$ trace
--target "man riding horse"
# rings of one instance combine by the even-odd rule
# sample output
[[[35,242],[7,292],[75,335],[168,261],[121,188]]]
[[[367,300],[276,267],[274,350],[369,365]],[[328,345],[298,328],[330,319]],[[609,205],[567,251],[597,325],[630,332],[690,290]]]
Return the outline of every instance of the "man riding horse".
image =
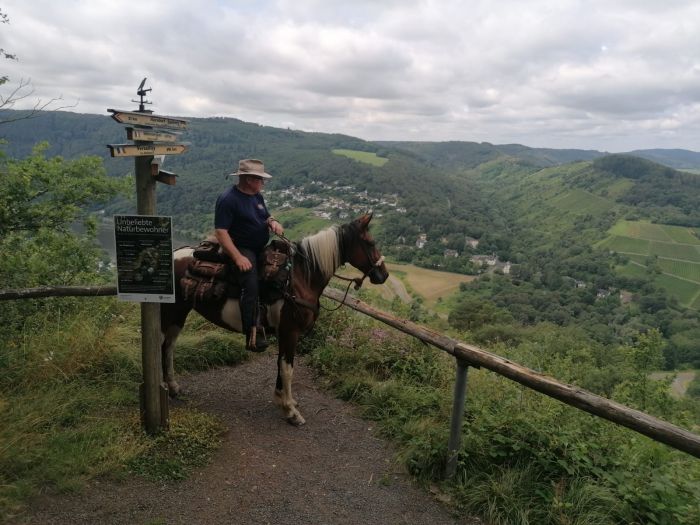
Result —
[[[246,159],[239,162],[238,184],[223,193],[217,200],[215,219],[216,236],[226,255],[230,259],[243,289],[240,300],[234,296],[201,295],[187,293],[189,273],[195,262],[195,247],[182,247],[174,251],[175,280],[178,284],[175,302],[161,304],[162,361],[164,377],[170,396],[177,396],[181,389],[176,379],[173,356],[176,341],[190,312],[194,310],[213,323],[228,330],[246,333],[246,348],[259,351],[268,345],[258,337],[253,337],[257,322],[258,263],[271,231],[283,235],[283,228],[268,212],[260,191],[265,180],[270,178],[260,160]],[[368,213],[346,224],[333,225],[294,244],[287,270],[289,274],[284,293],[267,305],[266,322],[277,335],[278,353],[274,400],[282,409],[288,422],[294,425],[303,425],[305,421],[292,394],[292,380],[296,347],[301,336],[311,330],[319,316],[321,295],[338,268],[346,262],[361,272],[363,277],[352,279],[358,289],[367,277],[372,284],[383,284],[389,276],[383,258],[368,230],[372,215]]]
[[[269,231],[281,236],[285,232],[281,224],[268,212],[261,192],[266,179],[270,179],[271,175],[265,172],[264,165],[259,159],[244,159],[239,161],[238,170],[232,174],[238,177],[238,182],[218,197],[215,209],[215,231],[216,237],[224,252],[230,259],[233,272],[240,286],[240,308],[243,331],[246,337],[246,349],[253,351],[263,351],[268,345],[263,333],[255,336],[252,334],[257,330],[258,310],[258,270],[260,255],[269,240]]]

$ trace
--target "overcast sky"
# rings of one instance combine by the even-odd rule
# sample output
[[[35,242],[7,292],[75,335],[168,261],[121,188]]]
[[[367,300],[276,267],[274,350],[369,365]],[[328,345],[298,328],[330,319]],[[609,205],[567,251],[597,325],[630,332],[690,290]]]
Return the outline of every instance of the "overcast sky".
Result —
[[[3,96],[22,79],[30,79],[35,91],[22,105],[61,96],[76,112],[106,114],[106,108],[137,109],[131,101],[141,80],[146,76],[156,114],[190,117],[228,116],[272,126],[311,131],[343,133],[369,140],[459,140],[561,148],[589,148],[614,152],[656,147],[700,150],[700,0],[502,0],[494,1],[320,0],[240,1],[226,0],[4,0],[0,7],[11,21],[0,26],[0,47],[18,56],[18,61],[2,60],[0,74],[11,79],[0,91]]]

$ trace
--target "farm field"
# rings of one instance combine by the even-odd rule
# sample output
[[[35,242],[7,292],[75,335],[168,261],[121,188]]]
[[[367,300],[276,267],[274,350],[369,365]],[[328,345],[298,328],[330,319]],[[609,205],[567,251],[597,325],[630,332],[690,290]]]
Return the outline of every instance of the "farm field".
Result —
[[[367,152],[355,150],[341,149],[335,149],[331,151],[335,154],[350,158],[359,162],[363,162],[375,166],[380,167],[384,165],[389,159],[377,156],[377,154],[372,152]]]
[[[367,290],[377,291],[382,298],[389,301],[397,297],[402,301],[407,303],[412,301],[411,293],[420,296],[429,308],[435,306],[438,298],[446,299],[458,290],[461,283],[475,280],[474,276],[443,272],[422,268],[412,265],[392,263],[385,263],[390,273],[389,279],[381,286],[367,286]],[[338,275],[349,278],[358,277],[358,271],[347,265],[337,271]]]
[[[655,277],[655,282],[666,290],[684,306],[695,309],[700,309],[700,239],[693,229],[676,226],[651,223],[647,221],[631,221],[623,220],[614,225],[609,231],[609,237],[597,244],[598,247],[617,252],[628,256],[631,262],[618,268],[619,273],[631,277],[644,277],[647,273],[645,267],[651,259],[662,272]]]
[[[614,202],[610,200],[581,189],[574,189],[556,197],[549,203],[560,210],[569,213],[585,214],[589,213],[597,215],[604,213],[615,206]]]
[[[458,290],[459,286],[462,282],[470,282],[476,278],[473,276],[431,270],[411,265],[388,263],[386,265],[390,273],[396,276],[402,280],[409,290],[423,297],[429,307],[434,306],[438,298],[446,298]]]

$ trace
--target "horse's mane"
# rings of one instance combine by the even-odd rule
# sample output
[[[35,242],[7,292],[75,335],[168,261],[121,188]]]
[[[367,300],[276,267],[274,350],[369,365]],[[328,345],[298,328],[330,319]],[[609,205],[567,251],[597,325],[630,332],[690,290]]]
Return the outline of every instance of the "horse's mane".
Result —
[[[342,263],[342,255],[341,250],[343,233],[340,226],[334,225],[313,235],[303,238],[298,244],[300,251],[304,256],[304,267],[308,275],[317,271],[321,273],[324,278],[330,280],[336,270]]]

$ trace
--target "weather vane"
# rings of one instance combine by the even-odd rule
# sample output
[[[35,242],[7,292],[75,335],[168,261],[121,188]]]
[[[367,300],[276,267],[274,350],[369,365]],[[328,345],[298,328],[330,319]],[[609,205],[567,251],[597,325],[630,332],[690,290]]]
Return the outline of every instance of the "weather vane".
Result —
[[[140,100],[132,100],[132,102],[139,102],[139,112],[145,112],[145,104],[152,104],[151,101],[144,100],[144,98],[148,92],[152,91],[152,88],[145,89],[144,86],[147,79],[148,78],[144,78],[141,82],[137,90],[137,94],[140,98]]]

